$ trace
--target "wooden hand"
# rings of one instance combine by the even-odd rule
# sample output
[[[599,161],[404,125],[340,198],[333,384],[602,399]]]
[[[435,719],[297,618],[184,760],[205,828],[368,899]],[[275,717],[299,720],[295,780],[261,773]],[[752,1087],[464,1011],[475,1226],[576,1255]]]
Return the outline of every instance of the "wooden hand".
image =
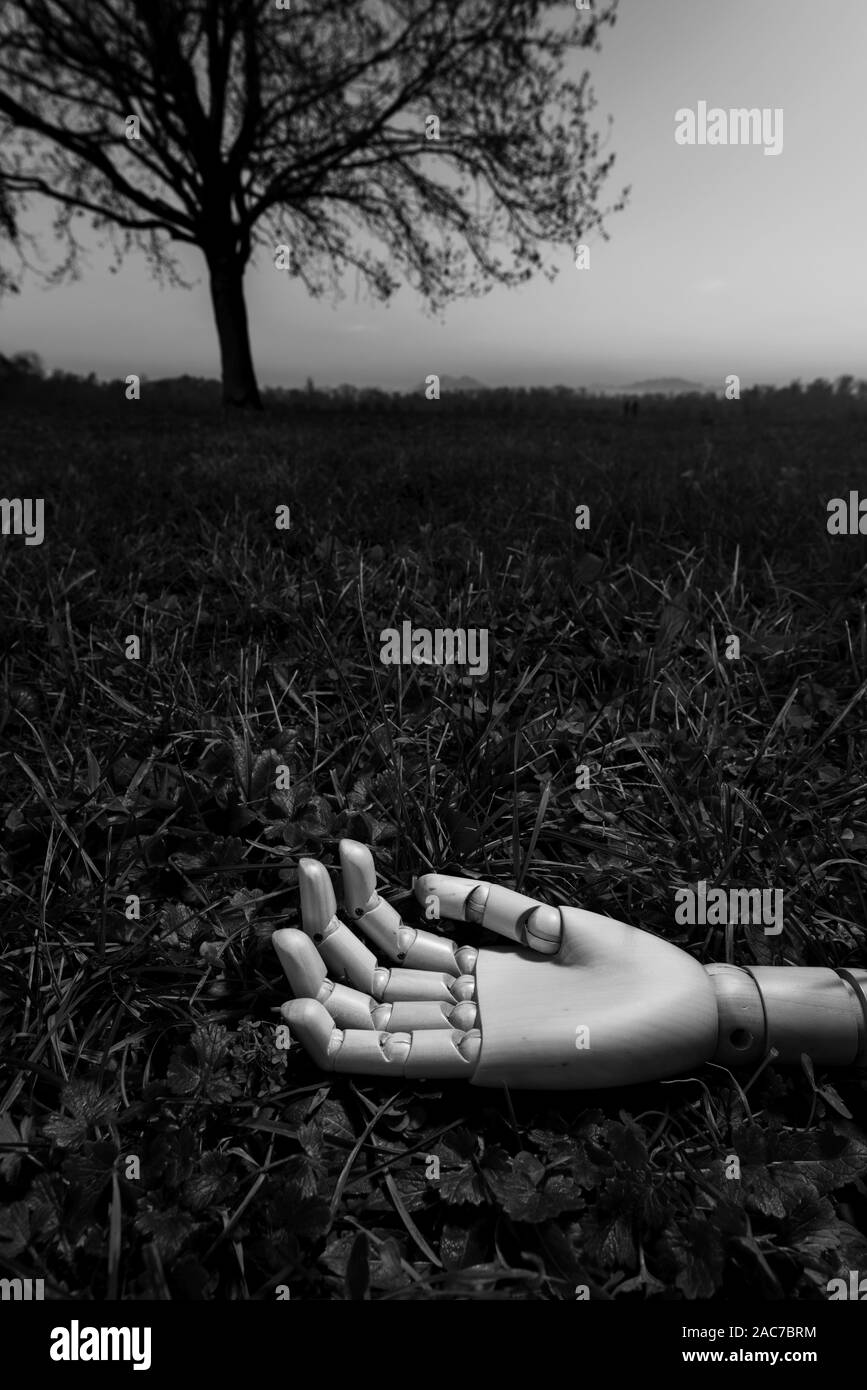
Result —
[[[513,941],[512,948],[476,949],[403,924],[398,913],[376,894],[374,862],[367,847],[344,839],[340,849],[346,912],[393,966],[380,966],[375,955],[340,921],[328,872],[320,862],[305,858],[299,867],[303,927],[274,932],[273,942],[296,998],[281,1010],[293,1034],[323,1069],[400,1077],[462,1077],[479,1086],[578,1090],[632,1084],[677,1074],[712,1060],[750,1065],[774,1046],[781,1061],[796,1061],[803,1050],[821,1062],[867,1064],[867,972],[785,967],[749,971],[730,966],[703,966],[673,944],[615,920],[573,907],[552,908],[498,885],[429,873],[416,881],[416,895],[435,915],[482,926]]]

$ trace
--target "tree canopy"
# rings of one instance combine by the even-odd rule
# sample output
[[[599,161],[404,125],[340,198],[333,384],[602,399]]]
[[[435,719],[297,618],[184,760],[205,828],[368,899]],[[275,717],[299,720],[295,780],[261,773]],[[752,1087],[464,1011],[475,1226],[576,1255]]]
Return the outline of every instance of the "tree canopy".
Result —
[[[259,249],[320,295],[352,266],[376,296],[386,300],[403,282],[412,285],[433,309],[496,283],[515,286],[536,272],[553,273],[542,252],[603,230],[604,215],[599,198],[612,163],[589,119],[595,104],[587,74],[569,71],[574,52],[598,49],[601,28],[616,21],[616,1],[591,12],[541,0],[5,0],[0,13],[0,134],[9,196],[17,201],[44,194],[56,205],[54,228],[75,274],[81,250],[75,222],[83,214],[110,239],[119,259],[134,246],[144,248],[156,273],[180,279],[173,242],[200,247],[207,265],[220,346],[225,400],[237,404],[258,404],[243,289],[244,268]]]

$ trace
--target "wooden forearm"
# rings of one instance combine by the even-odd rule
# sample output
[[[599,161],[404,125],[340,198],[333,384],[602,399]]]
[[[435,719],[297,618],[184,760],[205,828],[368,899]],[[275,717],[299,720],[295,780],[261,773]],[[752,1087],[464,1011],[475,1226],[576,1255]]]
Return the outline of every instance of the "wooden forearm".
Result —
[[[723,1065],[741,1067],[760,1062],[773,1046],[781,1063],[797,1063],[804,1052],[818,1064],[867,1066],[867,970],[855,968],[838,969],[803,967],[738,967],[716,963],[706,967],[716,993],[719,1016],[718,1046],[712,1060]]]

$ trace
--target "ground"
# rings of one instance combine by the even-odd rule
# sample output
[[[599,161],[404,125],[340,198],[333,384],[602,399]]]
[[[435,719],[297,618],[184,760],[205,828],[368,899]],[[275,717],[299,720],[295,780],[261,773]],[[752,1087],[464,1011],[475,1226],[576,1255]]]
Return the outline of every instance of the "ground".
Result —
[[[42,1277],[55,1296],[198,1299],[323,1299],[825,1298],[828,1280],[867,1265],[867,1094],[856,1071],[766,1066],[751,1076],[708,1065],[677,1081],[581,1096],[490,1092],[464,1085],[327,1077],[275,1030],[287,989],[268,939],[276,926],[298,924],[297,858],[314,854],[333,867],[342,835],[371,844],[384,892],[418,925],[411,878],[434,867],[507,883],[551,903],[576,903],[666,936],[703,962],[865,965],[865,538],[827,534],[826,502],[857,487],[860,427],[844,416],[798,421],[673,405],[626,420],[618,408],[552,416],[435,413],[268,413],[260,420],[149,411],[143,401],[118,410],[4,406],[4,494],[45,498],[45,544],[0,537],[0,879],[0,1262],[3,1274]],[[490,674],[382,665],[379,632],[402,623],[489,629]],[[674,892],[700,880],[784,890],[785,931],[677,924]],[[577,506],[589,506],[589,529],[575,529]]]

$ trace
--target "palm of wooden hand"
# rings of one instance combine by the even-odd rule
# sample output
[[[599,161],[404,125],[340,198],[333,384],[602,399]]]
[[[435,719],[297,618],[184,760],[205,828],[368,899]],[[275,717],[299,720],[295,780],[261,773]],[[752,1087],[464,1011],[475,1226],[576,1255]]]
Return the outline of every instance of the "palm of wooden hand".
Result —
[[[340,849],[346,912],[393,966],[381,967],[372,952],[340,921],[328,872],[320,862],[305,858],[299,867],[303,929],[281,929],[271,938],[296,998],[281,1008],[293,1034],[323,1069],[398,1077],[462,1077],[480,1086],[579,1090],[630,1084],[670,1075],[710,1060],[717,1044],[718,1014],[714,987],[704,968],[677,947],[621,922],[573,907],[552,908],[497,885],[430,873],[416,881],[416,895],[443,917],[474,923],[512,939],[513,948],[480,949],[407,926],[375,890],[375,864],[367,847],[344,839]]]

